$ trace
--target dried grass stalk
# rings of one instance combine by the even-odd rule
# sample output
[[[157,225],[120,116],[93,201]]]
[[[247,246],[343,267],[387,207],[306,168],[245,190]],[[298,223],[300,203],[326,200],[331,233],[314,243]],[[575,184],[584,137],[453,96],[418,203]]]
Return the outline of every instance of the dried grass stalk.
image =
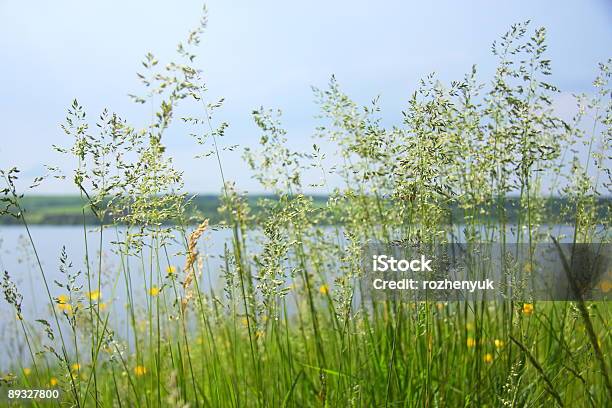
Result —
[[[189,301],[193,296],[193,290],[191,287],[192,282],[196,277],[196,269],[195,265],[198,258],[197,243],[199,239],[207,229],[210,221],[206,218],[191,234],[188,241],[188,247],[186,259],[186,263],[184,269],[186,276],[182,286],[185,290],[185,296],[182,301],[182,308],[184,311]]]

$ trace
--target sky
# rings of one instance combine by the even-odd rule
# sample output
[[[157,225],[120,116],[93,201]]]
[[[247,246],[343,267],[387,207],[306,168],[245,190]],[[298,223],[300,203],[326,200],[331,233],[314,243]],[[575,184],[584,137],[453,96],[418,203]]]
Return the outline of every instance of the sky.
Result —
[[[563,91],[556,102],[560,110],[570,111],[570,93],[589,92],[599,63],[612,57],[612,3],[603,0],[567,1],[376,1],[282,1],[212,0],[207,2],[209,23],[200,48],[198,66],[203,69],[211,100],[224,97],[226,102],[217,119],[230,122],[225,143],[254,147],[260,135],[249,113],[260,106],[281,109],[291,148],[306,149],[312,144],[310,137],[318,123],[313,117],[318,113],[310,86],[325,87],[333,73],[346,93],[362,104],[380,95],[385,124],[399,123],[409,97],[423,76],[435,71],[441,80],[461,79],[476,63],[483,81],[493,73],[496,59],[490,53],[491,44],[514,23],[530,19],[533,27],[544,26],[548,29],[548,54],[553,63],[553,80]],[[141,90],[136,74],[145,53],[151,51],[163,62],[174,56],[176,45],[199,20],[201,1],[116,0],[92,1],[62,0],[53,2],[0,0],[0,168],[19,167],[27,179],[44,173],[44,164],[69,164],[50,148],[52,144],[67,145],[70,141],[59,127],[73,98],[77,98],[93,118],[106,107],[137,123],[151,112],[131,102],[127,95]],[[219,193],[221,186],[214,162],[193,160],[194,144],[188,136],[172,135],[165,144],[184,174],[186,190],[195,193]],[[253,193],[263,191],[250,174],[239,152],[223,152],[226,178],[237,182],[239,188]],[[75,193],[68,182],[50,181],[39,187],[38,193]]]

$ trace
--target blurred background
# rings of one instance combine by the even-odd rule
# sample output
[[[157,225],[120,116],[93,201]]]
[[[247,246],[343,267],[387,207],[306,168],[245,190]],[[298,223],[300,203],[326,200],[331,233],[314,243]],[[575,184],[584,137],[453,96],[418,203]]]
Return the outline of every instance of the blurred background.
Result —
[[[591,83],[597,72],[597,63],[609,59],[612,40],[612,3],[603,0],[569,1],[458,2],[454,1],[312,1],[304,2],[268,1],[262,2],[209,0],[208,5],[209,24],[202,41],[198,65],[203,69],[211,101],[224,96],[226,103],[215,119],[231,123],[224,144],[254,145],[260,135],[249,114],[260,106],[283,109],[290,147],[309,151],[317,110],[310,86],[325,87],[333,73],[346,93],[364,105],[379,94],[385,124],[401,124],[401,112],[420,79],[434,70],[443,82],[461,78],[477,63],[480,78],[490,78],[497,64],[489,46],[514,23],[531,19],[533,28],[544,25],[548,31],[549,56],[553,63],[553,82],[562,89],[554,104],[562,116],[569,117],[575,108],[571,93],[591,92]],[[76,97],[94,119],[105,106],[127,118],[134,126],[143,125],[151,113],[150,107],[133,104],[126,94],[142,91],[137,76],[144,54],[151,50],[163,64],[173,57],[177,44],[200,19],[201,1],[80,1],[42,2],[5,0],[0,2],[0,90],[0,168],[18,166],[27,180],[44,173],[44,164],[68,164],[50,149],[51,144],[68,145],[70,140],[59,127],[72,100]],[[164,141],[183,173],[187,190],[194,193],[219,193],[221,185],[214,161],[194,161],[194,141],[178,132]],[[264,192],[248,173],[239,151],[224,153],[226,177],[251,193]],[[49,180],[35,192],[58,194],[77,193],[68,181]]]

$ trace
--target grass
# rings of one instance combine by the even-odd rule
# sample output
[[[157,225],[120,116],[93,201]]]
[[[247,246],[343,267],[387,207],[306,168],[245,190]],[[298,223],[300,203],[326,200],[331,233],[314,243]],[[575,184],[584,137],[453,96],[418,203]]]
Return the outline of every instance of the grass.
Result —
[[[383,128],[376,102],[361,108],[343,93],[334,77],[326,90],[315,90],[323,122],[316,133],[335,148],[337,160],[330,166],[325,150],[315,144],[311,152],[291,152],[277,112],[260,108],[252,116],[262,133],[259,148],[243,153],[256,179],[276,197],[254,204],[223,176],[223,158],[226,123],[214,121],[223,101],[210,103],[200,71],[192,66],[206,19],[178,46],[178,61],[160,67],[155,55],[146,54],[141,75],[146,92],[132,98],[155,109],[148,127],[136,130],[116,114],[106,110],[91,124],[82,108],[75,99],[63,126],[74,145],[59,149],[80,164],[70,172],[56,175],[71,178],[81,198],[60,204],[81,216],[86,257],[83,271],[73,268],[65,250],[59,259],[62,278],[52,281],[40,260],[31,233],[27,198],[18,188],[19,170],[4,170],[3,213],[19,221],[30,240],[41,283],[46,289],[49,316],[29,316],[25,307],[26,300],[8,270],[2,282],[4,296],[16,316],[14,333],[31,358],[16,362],[2,377],[3,388],[60,388],[62,402],[29,400],[32,405],[124,407],[315,406],[514,406],[605,406],[612,398],[609,368],[610,302],[552,302],[503,300],[459,302],[366,301],[359,286],[361,249],[366,242],[400,239],[415,243],[444,244],[461,235],[466,242],[506,243],[509,230],[517,229],[516,240],[531,246],[551,239],[545,218],[548,199],[561,195],[555,214],[573,224],[573,242],[591,243],[608,240],[609,210],[606,163],[610,125],[610,63],[602,64],[594,95],[578,98],[582,109],[570,124],[556,117],[550,106],[556,88],[547,82],[551,64],[545,57],[545,31],[539,28],[529,35],[528,24],[516,24],[492,47],[500,65],[489,85],[478,83],[475,70],[446,88],[431,76],[424,79],[403,113],[401,127]],[[200,245],[210,231],[209,220],[200,219],[195,227],[190,205],[200,203],[184,194],[181,174],[176,171],[162,141],[175,120],[189,126],[201,157],[219,170],[222,193],[217,208],[220,225],[229,231],[219,267],[211,271]],[[101,248],[91,249],[88,243],[107,235],[115,242],[117,267],[107,271]],[[322,202],[304,194],[303,179],[308,170],[320,175]],[[201,114],[177,118],[183,103]],[[224,278],[221,286],[204,285],[213,275]],[[125,315],[117,311],[118,290],[125,301]],[[587,157],[580,157],[576,144],[588,145]],[[340,178],[342,188],[331,188],[330,177]],[[553,183],[548,191],[541,187],[544,175]],[[22,402],[6,400],[11,407]]]

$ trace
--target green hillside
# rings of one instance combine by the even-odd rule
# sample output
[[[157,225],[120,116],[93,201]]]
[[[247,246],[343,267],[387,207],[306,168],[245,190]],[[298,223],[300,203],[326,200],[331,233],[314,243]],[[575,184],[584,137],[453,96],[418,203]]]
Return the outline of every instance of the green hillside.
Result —
[[[22,198],[22,204],[26,211],[26,216],[29,224],[50,225],[79,225],[83,223],[83,216],[88,224],[97,224],[98,220],[88,208],[87,201],[78,196],[68,195],[41,195]],[[190,215],[195,223],[202,219],[208,218],[212,224],[218,224],[222,219],[219,209],[221,202],[221,196],[211,194],[191,196]],[[546,217],[545,223],[572,223],[573,219],[574,207],[568,199],[556,197],[548,199],[544,204]],[[270,195],[249,195],[246,199],[252,215],[256,216],[262,212],[262,201],[275,201],[277,197]],[[515,196],[505,199],[507,217],[507,221],[512,222],[517,221],[519,205],[519,200]],[[598,199],[598,219],[603,220],[609,217],[612,197],[603,197]],[[310,197],[317,208],[324,208],[329,197],[319,195]],[[20,220],[9,215],[0,216],[0,225],[21,224]],[[452,206],[453,222],[461,222],[461,212],[456,206]],[[343,221],[331,214],[327,214],[323,216],[326,223],[340,223]],[[492,206],[484,211],[497,214],[496,210]],[[112,223],[112,219],[108,218],[105,222]]]

